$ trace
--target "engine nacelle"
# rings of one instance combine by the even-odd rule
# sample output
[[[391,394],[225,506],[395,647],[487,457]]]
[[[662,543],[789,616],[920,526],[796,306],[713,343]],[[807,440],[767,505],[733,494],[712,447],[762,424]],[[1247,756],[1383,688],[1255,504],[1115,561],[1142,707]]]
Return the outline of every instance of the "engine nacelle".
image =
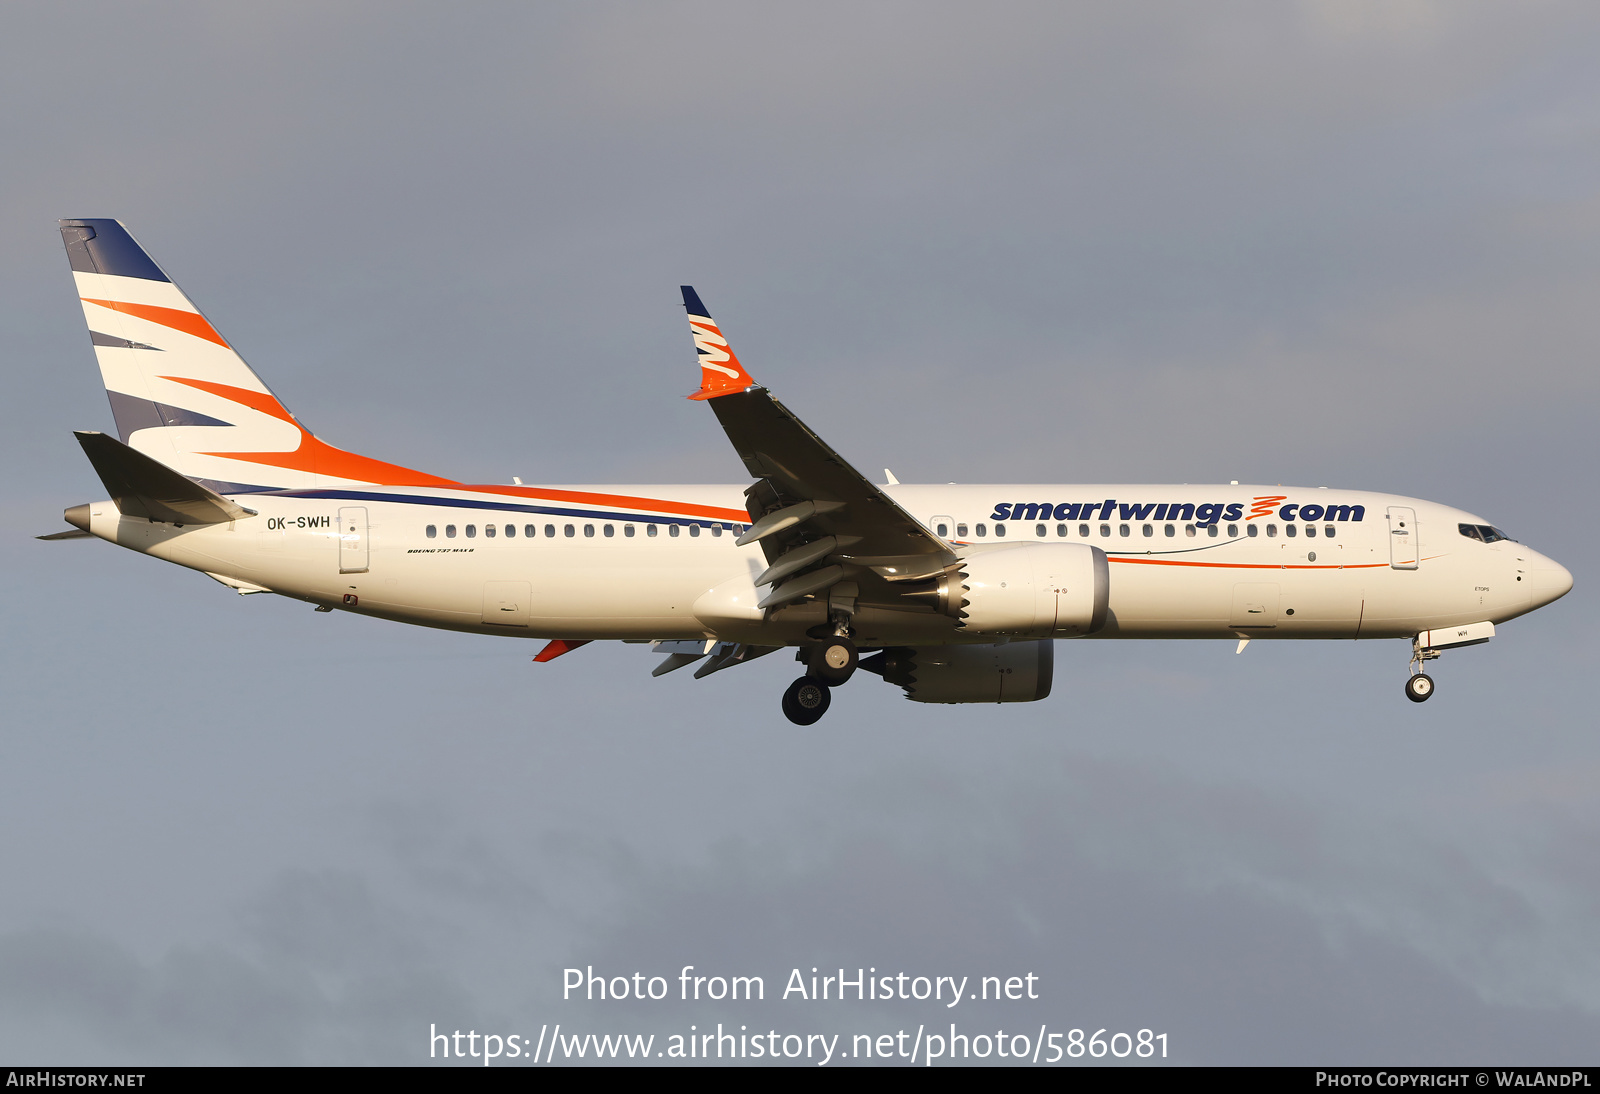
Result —
[[[1109,600],[1109,569],[1104,551],[1084,543],[1026,543],[974,551],[938,581],[937,600],[940,610],[961,620],[961,629],[968,633],[1012,637],[1082,636],[1100,630],[1106,622]]]
[[[943,704],[1029,702],[1049,696],[1053,678],[1053,640],[1011,642],[999,645],[960,645],[891,648],[861,661],[859,667],[881,674],[886,681],[901,686],[912,701]]]

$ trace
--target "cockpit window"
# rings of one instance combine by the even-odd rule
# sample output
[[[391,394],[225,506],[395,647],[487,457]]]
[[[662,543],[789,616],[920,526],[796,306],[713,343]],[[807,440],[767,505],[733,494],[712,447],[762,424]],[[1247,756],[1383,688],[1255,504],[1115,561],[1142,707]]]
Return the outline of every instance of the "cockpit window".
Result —
[[[1486,543],[1492,543],[1500,541],[1517,542],[1501,530],[1492,526],[1484,525],[1472,525],[1463,523],[1458,525],[1458,530],[1464,537],[1480,540]]]
[[[1478,526],[1462,523],[1457,525],[1459,533],[1465,537],[1482,541],[1483,538]]]

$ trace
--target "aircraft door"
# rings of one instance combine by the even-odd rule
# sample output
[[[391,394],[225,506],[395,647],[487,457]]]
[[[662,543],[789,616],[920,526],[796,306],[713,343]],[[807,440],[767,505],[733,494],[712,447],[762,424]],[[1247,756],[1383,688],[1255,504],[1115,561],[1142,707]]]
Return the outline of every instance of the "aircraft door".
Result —
[[[1400,570],[1414,570],[1418,568],[1418,553],[1415,510],[1408,507],[1391,507],[1387,510],[1390,534],[1391,567]]]
[[[339,572],[343,574],[367,572],[369,553],[367,511],[366,507],[345,507],[338,510],[339,530]]]

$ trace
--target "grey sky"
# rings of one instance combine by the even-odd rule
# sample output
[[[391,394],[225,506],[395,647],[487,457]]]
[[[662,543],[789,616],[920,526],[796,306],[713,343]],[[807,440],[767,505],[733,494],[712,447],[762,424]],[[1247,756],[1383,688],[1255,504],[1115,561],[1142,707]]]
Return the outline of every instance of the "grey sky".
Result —
[[[1600,15],[1591,4],[1335,3],[904,5],[8,5],[0,15],[0,315],[5,347],[0,678],[0,1059],[16,1062],[421,1062],[427,1024],[528,1033],[557,1020],[600,1032],[728,1021],[861,1033],[944,1019],[923,1005],[818,1013],[775,1001],[748,1011],[560,1003],[563,966],[673,974],[683,964],[782,978],[812,964],[968,975],[1038,971],[1047,999],[1003,1011],[1007,1023],[1163,1029],[1182,1062],[1591,1062],[1600,1018],[1600,753],[1592,717],[1594,512],[1600,221]],[[99,487],[68,431],[110,424],[54,222],[68,216],[120,217],[301,418],[333,444],[460,479],[544,482],[740,481],[740,466],[705,407],[681,399],[697,380],[675,286],[695,283],[750,371],[857,465],[912,481],[1278,481],[1391,490],[1476,510],[1574,571],[1569,597],[1438,663],[1439,696],[1420,708],[1401,697],[1404,645],[1061,643],[1054,697],[1026,708],[922,708],[868,677],[840,691],[828,720],[801,732],[776,711],[793,666],[777,656],[708,680],[652,679],[641,648],[599,645],[536,667],[533,645],[410,629],[228,592],[200,576],[97,543],[35,543]]]

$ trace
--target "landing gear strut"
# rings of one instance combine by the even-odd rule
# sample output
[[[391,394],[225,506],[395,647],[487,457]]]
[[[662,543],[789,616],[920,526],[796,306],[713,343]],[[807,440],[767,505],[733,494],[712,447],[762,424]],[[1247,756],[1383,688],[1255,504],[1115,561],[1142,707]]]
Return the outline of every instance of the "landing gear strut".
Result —
[[[1405,693],[1408,699],[1416,703],[1422,703],[1431,697],[1435,690],[1434,680],[1422,671],[1426,661],[1439,658],[1439,650],[1421,646],[1418,639],[1413,639],[1413,655],[1410,665],[1411,674],[1405,685]]]
[[[794,724],[807,726],[816,723],[826,712],[831,702],[831,692],[827,684],[808,675],[795,680],[783,695],[782,704],[783,713]]]

